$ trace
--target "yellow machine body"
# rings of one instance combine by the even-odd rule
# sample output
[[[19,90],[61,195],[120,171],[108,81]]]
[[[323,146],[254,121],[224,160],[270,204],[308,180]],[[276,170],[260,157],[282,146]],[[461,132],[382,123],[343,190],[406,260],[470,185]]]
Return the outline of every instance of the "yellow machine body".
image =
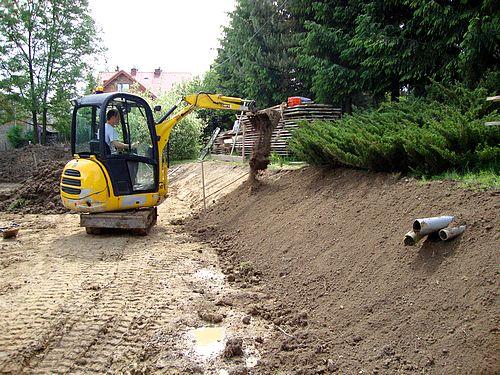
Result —
[[[84,158],[80,158],[77,156],[67,163],[63,171],[61,178],[61,197],[63,205],[70,210],[85,213],[93,213],[119,211],[148,207],[154,207],[162,203],[167,195],[167,172],[162,173],[164,181],[160,182],[158,192],[115,196],[110,181],[110,176],[103,164],[96,157]],[[79,186],[79,189],[73,190],[75,186]]]

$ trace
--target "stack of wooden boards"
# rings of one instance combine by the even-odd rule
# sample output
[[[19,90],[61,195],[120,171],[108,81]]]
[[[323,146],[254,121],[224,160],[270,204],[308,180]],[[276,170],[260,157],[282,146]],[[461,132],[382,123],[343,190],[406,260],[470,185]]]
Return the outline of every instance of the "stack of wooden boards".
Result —
[[[288,143],[292,135],[291,132],[299,126],[298,124],[303,121],[313,121],[317,120],[326,121],[334,121],[341,118],[341,109],[325,104],[308,103],[282,109],[280,105],[269,108],[283,112],[281,118],[272,135],[271,146],[271,152],[275,152],[281,156],[290,156],[290,152],[288,148]],[[233,131],[221,132],[214,143],[212,154],[230,154],[234,138],[236,135],[236,143],[233,155],[242,155],[244,143],[244,151],[245,157],[249,157],[253,146],[258,134],[246,116],[241,117],[241,124],[238,136]]]

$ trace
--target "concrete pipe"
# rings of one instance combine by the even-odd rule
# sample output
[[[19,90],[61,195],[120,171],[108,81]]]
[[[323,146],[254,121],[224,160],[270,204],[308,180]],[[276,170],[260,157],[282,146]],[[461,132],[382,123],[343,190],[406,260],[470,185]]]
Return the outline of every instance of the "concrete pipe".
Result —
[[[422,236],[427,235],[431,233],[436,232],[446,227],[453,221],[454,217],[452,216],[438,216],[440,217],[435,217],[419,219],[416,219],[413,224],[413,231],[420,234]]]
[[[445,241],[449,240],[458,236],[464,232],[466,228],[466,225],[462,225],[458,227],[448,228],[441,229],[439,232],[439,237],[444,241]]]
[[[422,236],[418,233],[413,232],[415,231],[410,231],[405,235],[404,240],[404,245],[407,246],[413,246],[421,240],[424,236]]]

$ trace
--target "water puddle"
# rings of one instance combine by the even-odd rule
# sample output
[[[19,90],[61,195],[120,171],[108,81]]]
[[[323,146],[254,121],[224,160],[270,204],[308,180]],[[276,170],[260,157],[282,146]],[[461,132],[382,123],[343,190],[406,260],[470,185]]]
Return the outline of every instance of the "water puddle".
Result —
[[[191,340],[194,344],[194,350],[195,354],[205,360],[215,357],[223,351],[225,346],[225,329],[222,327],[203,327],[192,330],[189,335],[190,335]]]
[[[195,274],[195,277],[202,280],[207,281],[209,281],[218,284],[222,284],[224,281],[224,274],[218,271],[205,268],[201,268],[203,269],[199,269]]]

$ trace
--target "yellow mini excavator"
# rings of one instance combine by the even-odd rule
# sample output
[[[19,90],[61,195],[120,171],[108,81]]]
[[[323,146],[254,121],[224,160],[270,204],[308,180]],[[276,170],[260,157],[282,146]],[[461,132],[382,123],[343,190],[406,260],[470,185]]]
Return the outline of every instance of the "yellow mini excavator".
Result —
[[[104,228],[114,228],[129,229],[144,236],[156,222],[158,205],[167,197],[168,182],[167,169],[167,159],[164,153],[172,128],[193,110],[199,108],[241,111],[246,112],[254,109],[254,101],[208,93],[200,93],[186,96],[166,113],[155,123],[151,108],[141,96],[120,92],[88,95],[73,101],[74,107],[72,118],[71,139],[71,147],[74,158],[66,164],[61,177],[60,192],[63,204],[69,209],[80,213],[80,225],[86,228],[87,233],[98,234]],[[105,135],[106,115],[111,108],[118,112],[120,120],[115,129],[121,141],[128,148],[112,152],[105,139]],[[182,103],[186,105],[176,114],[170,117]],[[159,106],[153,110],[161,111]]]

